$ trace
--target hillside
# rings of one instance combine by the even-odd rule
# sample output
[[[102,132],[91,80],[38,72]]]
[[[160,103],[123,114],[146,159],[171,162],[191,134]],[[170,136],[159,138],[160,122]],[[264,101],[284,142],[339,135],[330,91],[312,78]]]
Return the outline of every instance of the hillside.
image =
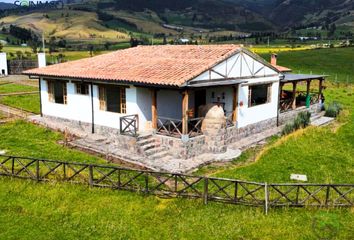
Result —
[[[127,41],[129,38],[127,34],[110,29],[101,24],[97,17],[96,13],[81,11],[67,10],[63,11],[32,12],[24,15],[25,14],[12,15],[1,19],[2,26],[6,27],[12,24],[33,30],[37,34],[41,35],[44,30],[46,37],[55,37],[69,39],[78,39],[82,40],[89,39],[101,39],[119,41],[123,40]]]

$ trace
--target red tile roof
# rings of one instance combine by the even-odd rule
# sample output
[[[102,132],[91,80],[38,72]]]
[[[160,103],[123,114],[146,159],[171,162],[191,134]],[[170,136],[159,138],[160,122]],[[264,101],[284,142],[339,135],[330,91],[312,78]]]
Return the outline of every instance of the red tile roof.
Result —
[[[157,46],[140,46],[123,50],[119,50],[111,53],[105,54],[90,58],[58,64],[40,68],[25,71],[23,74],[35,76],[44,76],[99,80],[108,80],[138,83],[162,85],[180,86],[189,80],[191,80],[205,71],[239,51],[241,47],[237,45],[204,45],[200,46],[194,45],[159,45]]]
[[[274,67],[280,72],[291,72],[292,70],[286,67],[285,67],[278,65],[271,65]]]

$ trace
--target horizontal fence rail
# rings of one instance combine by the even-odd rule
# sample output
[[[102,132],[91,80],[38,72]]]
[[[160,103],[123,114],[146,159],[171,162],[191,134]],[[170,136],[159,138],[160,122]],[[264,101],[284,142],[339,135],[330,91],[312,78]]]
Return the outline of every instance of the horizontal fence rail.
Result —
[[[158,172],[143,170],[135,170],[116,166],[89,164],[11,156],[0,155],[0,175],[33,180],[38,181],[56,181],[86,184],[92,187],[96,187],[109,188],[119,190],[125,190],[168,197],[181,197],[202,199],[205,204],[209,201],[252,206],[263,206],[267,213],[268,207],[280,207],[284,206],[295,207],[303,207],[307,206],[322,207],[354,207],[354,184],[309,184],[291,183],[287,184],[265,183],[261,183],[222,178],[206,177],[162,172]]]

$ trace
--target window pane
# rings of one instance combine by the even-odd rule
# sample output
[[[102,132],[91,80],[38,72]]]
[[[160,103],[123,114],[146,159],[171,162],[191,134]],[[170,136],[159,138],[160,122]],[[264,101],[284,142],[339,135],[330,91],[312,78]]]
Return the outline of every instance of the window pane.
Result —
[[[107,101],[107,111],[119,113],[121,112],[120,95],[120,88],[115,86],[108,86],[106,87]]]
[[[250,102],[250,106],[255,106],[267,103],[269,99],[268,92],[270,84],[266,84],[264,85],[260,85],[250,86]]]

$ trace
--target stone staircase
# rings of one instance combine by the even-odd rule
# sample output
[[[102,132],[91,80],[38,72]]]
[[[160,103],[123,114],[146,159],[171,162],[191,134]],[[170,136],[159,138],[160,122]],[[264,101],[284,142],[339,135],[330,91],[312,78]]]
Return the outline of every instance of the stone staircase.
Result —
[[[139,153],[151,159],[155,159],[164,158],[168,156],[169,156],[168,150],[164,147],[159,144],[153,136],[152,134],[148,134],[144,135],[141,135],[137,137],[137,143],[139,151]]]

